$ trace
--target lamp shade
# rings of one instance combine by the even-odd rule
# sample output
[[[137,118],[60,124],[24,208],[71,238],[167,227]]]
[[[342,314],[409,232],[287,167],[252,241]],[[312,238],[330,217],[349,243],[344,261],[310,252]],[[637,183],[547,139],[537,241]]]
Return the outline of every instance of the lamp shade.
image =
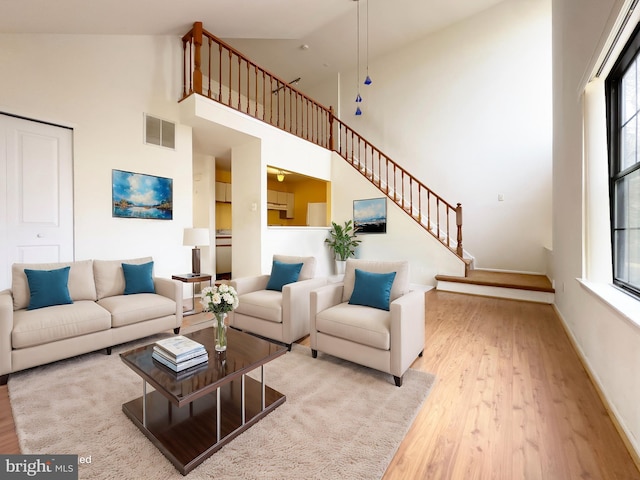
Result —
[[[185,228],[183,236],[183,245],[188,246],[208,246],[210,242],[209,241],[209,230],[206,228]]]

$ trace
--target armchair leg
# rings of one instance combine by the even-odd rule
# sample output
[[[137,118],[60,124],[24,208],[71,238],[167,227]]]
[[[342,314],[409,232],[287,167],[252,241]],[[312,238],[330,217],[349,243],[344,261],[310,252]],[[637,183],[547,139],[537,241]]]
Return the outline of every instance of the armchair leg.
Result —
[[[182,327],[177,327],[173,329],[174,333],[175,334],[179,334],[180,332],[180,328]]]
[[[312,349],[311,352],[312,352],[312,356],[313,358],[317,358],[318,351],[314,349]]]
[[[422,357],[424,352],[424,350],[423,350],[419,353],[418,357]]]
[[[106,355],[111,355],[112,353],[112,347],[106,347]]]
[[[4,386],[5,384],[6,386],[9,378],[9,374],[5,374],[0,376],[0,385]]]
[[[292,343],[288,344],[286,344],[287,348],[287,349],[290,353],[292,349]]]
[[[398,387],[402,387],[403,377],[394,376],[395,385]]]

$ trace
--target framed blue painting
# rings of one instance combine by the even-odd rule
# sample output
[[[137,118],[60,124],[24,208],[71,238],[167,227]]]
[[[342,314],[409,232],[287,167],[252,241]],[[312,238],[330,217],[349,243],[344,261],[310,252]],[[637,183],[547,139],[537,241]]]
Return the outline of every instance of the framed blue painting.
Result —
[[[359,234],[376,233],[386,233],[387,220],[386,203],[386,198],[381,198],[358,200],[353,200],[353,207],[354,229],[355,233]]]
[[[173,190],[172,179],[150,175],[124,171],[113,169],[112,174],[112,216],[123,218],[139,218],[165,220],[172,220],[173,204]]]

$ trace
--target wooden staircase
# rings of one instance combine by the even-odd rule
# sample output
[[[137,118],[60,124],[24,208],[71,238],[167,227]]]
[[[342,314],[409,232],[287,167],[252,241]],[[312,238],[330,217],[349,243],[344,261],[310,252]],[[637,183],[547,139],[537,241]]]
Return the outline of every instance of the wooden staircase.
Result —
[[[441,197],[337,117],[331,107],[326,107],[309,97],[281,78],[259,66],[235,49],[204,29],[201,22],[195,22],[192,29],[183,36],[183,60],[182,71],[183,83],[182,100],[193,94],[201,95],[283,130],[338,154],[399,207],[427,232],[434,237],[464,264],[466,277],[436,276],[439,290],[553,303],[554,290],[545,276],[473,270],[473,259],[464,251],[462,230],[463,214],[461,203],[450,203]]]
[[[437,290],[485,296],[529,301],[541,303],[554,304],[555,291],[550,281],[545,275],[527,274],[474,269],[468,271],[465,277],[442,275],[436,275]]]
[[[434,237],[468,267],[463,247],[462,224],[463,215],[461,203],[450,203],[429,188],[337,117],[331,107],[326,107],[309,97],[281,78],[257,65],[244,55],[203,28],[202,22],[195,22],[192,29],[183,36],[183,83],[182,100],[193,94],[201,95],[332,151],[337,153],[398,206],[428,233]]]

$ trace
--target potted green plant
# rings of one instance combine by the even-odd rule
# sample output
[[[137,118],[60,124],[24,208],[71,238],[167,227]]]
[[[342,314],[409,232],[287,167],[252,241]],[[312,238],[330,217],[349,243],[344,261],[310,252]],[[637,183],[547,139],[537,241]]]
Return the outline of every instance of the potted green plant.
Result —
[[[336,273],[340,274],[344,273],[345,265],[347,259],[355,254],[355,249],[361,242],[361,240],[357,240],[353,227],[352,220],[347,220],[343,226],[339,225],[332,221],[332,227],[329,232],[330,238],[325,239],[325,243],[334,251],[336,266]]]

